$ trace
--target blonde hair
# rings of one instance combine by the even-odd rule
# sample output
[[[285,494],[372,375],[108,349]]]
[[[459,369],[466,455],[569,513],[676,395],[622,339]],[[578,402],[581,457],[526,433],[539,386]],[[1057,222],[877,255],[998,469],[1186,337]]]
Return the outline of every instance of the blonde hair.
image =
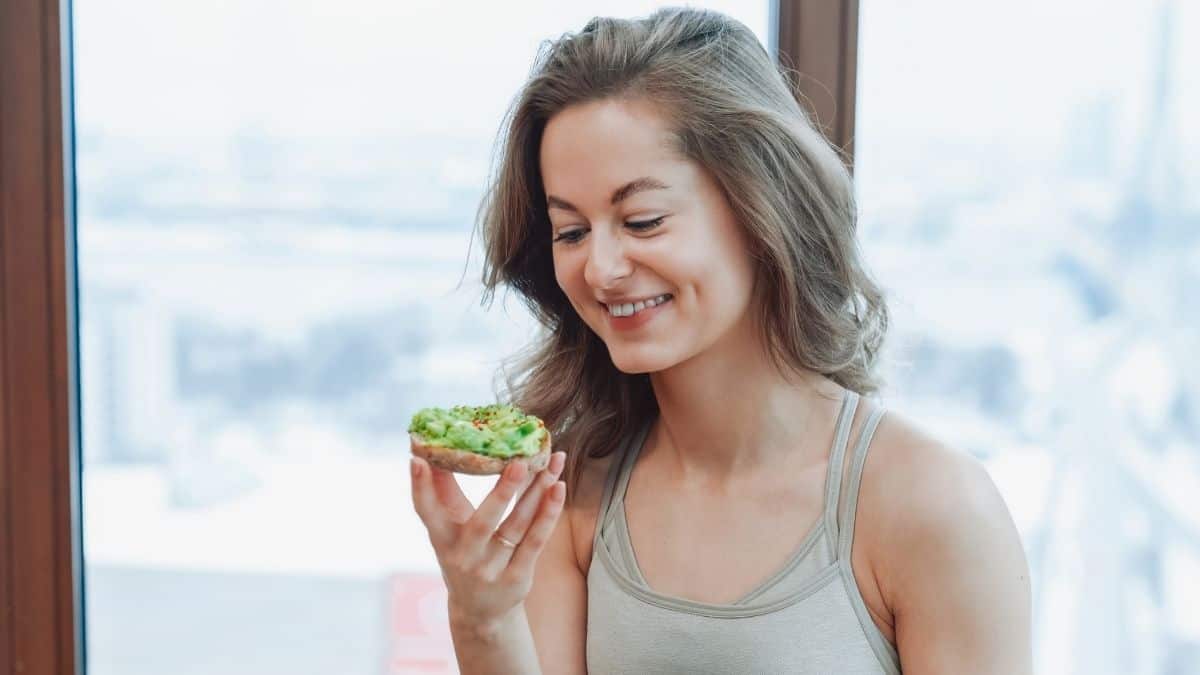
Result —
[[[477,218],[486,251],[483,278],[487,302],[501,284],[517,291],[545,331],[506,380],[510,401],[547,422],[557,448],[569,451],[565,478],[572,495],[583,460],[611,453],[619,440],[659,412],[647,374],[628,375],[615,368],[601,339],[582,322],[557,284],[552,261],[550,227],[539,164],[539,148],[546,121],[570,105],[615,98],[651,100],[670,122],[678,152],[707,169],[716,179],[744,231],[755,264],[754,299],[772,361],[784,371],[811,370],[863,395],[879,389],[876,365],[889,321],[884,295],[864,269],[856,240],[856,215],[851,177],[837,150],[817,131],[781,72],[748,27],[721,14],[704,10],[671,8],[640,19],[594,18],[580,31],[542,45],[529,78],[505,118],[497,143],[497,164]]]

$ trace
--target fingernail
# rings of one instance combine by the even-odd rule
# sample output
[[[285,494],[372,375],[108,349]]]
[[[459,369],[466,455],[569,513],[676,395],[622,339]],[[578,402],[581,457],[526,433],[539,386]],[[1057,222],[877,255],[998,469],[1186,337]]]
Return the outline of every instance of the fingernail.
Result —
[[[421,466],[415,457],[410,458],[410,459],[410,464],[411,474],[413,478],[419,477],[421,472]]]

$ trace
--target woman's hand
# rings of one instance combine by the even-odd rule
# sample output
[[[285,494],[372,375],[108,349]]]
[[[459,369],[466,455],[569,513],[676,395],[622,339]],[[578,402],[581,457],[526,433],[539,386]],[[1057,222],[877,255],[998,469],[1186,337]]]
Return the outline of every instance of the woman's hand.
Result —
[[[420,458],[412,457],[412,495],[415,508],[427,529],[447,586],[451,621],[481,629],[499,622],[523,601],[531,588],[535,562],[554,528],[565,498],[565,485],[557,479],[563,468],[565,453],[555,452],[544,470],[529,478],[525,462],[515,460],[507,466],[494,487],[476,510],[465,497],[452,473],[432,466]],[[520,498],[508,517],[499,522],[511,499],[520,492]]]

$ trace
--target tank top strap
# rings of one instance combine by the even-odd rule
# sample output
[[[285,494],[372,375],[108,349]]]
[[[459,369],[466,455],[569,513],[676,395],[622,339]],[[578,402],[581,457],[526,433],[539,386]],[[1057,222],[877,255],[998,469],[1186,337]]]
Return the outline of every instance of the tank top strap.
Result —
[[[860,397],[859,393],[846,389],[836,424],[833,445],[831,449],[826,471],[824,509],[825,528],[831,543],[836,541],[838,530],[837,506],[841,489],[844,463],[850,430]]]
[[[607,473],[593,536],[593,552],[600,544],[603,532],[607,530],[613,517],[620,511],[613,506],[624,493],[630,476],[635,457],[642,445],[653,423],[652,416],[640,429],[626,436],[625,441],[619,444]]]
[[[847,488],[839,508],[837,521],[839,529],[837,537],[837,558],[849,559],[854,532],[855,519],[863,469],[870,445],[877,427],[886,410],[882,405],[878,405],[872,411],[863,426],[850,458],[851,462]]]

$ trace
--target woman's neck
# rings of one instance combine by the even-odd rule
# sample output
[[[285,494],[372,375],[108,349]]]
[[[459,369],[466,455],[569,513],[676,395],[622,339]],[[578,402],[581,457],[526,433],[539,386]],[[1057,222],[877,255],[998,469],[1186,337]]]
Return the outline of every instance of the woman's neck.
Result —
[[[822,443],[813,443],[814,436],[823,437],[829,410],[835,410],[843,390],[830,380],[815,373],[783,374],[768,358],[765,350],[748,340],[713,346],[696,356],[669,369],[651,374],[651,381],[660,411],[660,423],[652,442],[656,452],[663,452],[682,480],[710,483],[721,483],[786,464],[817,462],[821,457],[797,457],[797,453],[823,453]]]

